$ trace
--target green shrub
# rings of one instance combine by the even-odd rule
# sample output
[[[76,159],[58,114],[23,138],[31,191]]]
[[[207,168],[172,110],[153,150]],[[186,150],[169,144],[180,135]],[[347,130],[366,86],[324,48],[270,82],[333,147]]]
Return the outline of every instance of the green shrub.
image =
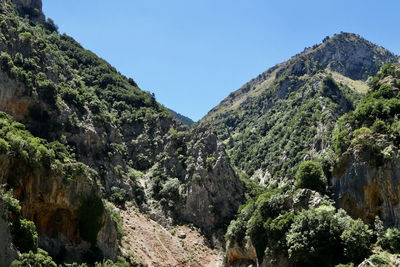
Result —
[[[314,265],[318,263],[322,265],[329,265],[334,262],[334,258],[340,255],[340,230],[334,220],[335,208],[324,206],[315,209],[307,210],[297,216],[287,236],[287,242],[289,257],[294,262],[306,265]]]
[[[354,267],[354,263],[350,263],[346,264],[339,264],[334,267]]]
[[[123,236],[125,235],[125,231],[124,233],[122,218],[120,216],[119,212],[110,204],[111,205],[107,206],[110,211],[112,221],[117,231],[118,240],[121,241]]]
[[[392,265],[390,264],[391,262],[389,255],[388,255],[385,253],[381,253],[379,254],[375,254],[370,257],[369,256],[369,261],[376,266],[381,267],[391,267]]]
[[[110,260],[105,260],[101,263],[95,263],[95,267],[127,267],[132,266],[122,257],[118,257],[117,261],[115,262],[114,262]],[[139,264],[138,266],[143,266]]]
[[[287,250],[285,237],[292,224],[294,220],[295,216],[292,212],[287,212],[281,215],[280,215],[272,220],[268,225],[266,222],[265,226],[269,239],[273,240],[279,248],[283,250]]]
[[[296,174],[295,186],[299,188],[306,188],[319,191],[324,191],[327,183],[326,178],[321,167],[318,163],[311,161],[306,161],[301,163]]]
[[[17,222],[13,223],[11,231],[13,236],[13,242],[21,252],[25,252],[34,251],[34,253],[37,249],[38,243],[38,237],[35,224],[31,221],[25,220],[27,219],[20,218]]]
[[[38,253],[35,253],[31,251],[28,252],[30,253],[22,253],[18,260],[14,260],[11,265],[13,267],[25,267],[29,266],[36,267],[57,267],[56,263],[53,260],[48,254],[47,252],[39,248],[37,252]]]
[[[393,253],[400,253],[400,229],[396,228],[388,228],[382,238],[378,239],[378,242],[384,249],[388,250]]]
[[[372,230],[369,229],[368,225],[365,224],[359,219],[355,220],[347,220],[347,225],[342,233],[340,237],[342,241],[344,248],[344,258],[349,261],[360,262],[367,256],[370,254],[371,245],[373,234]]]
[[[17,217],[21,216],[20,210],[21,212],[21,207],[18,200],[13,197],[12,191],[8,191],[4,193],[1,193],[0,191],[1,197],[1,202],[4,203],[7,209],[12,215]]]
[[[161,191],[160,189],[159,195],[161,198],[161,204],[168,206],[169,208],[173,208],[180,198],[180,183],[178,179],[176,178],[169,178],[163,185]]]
[[[207,157],[206,162],[207,169],[208,171],[212,171],[213,166],[215,163],[216,162],[216,158],[213,156],[209,157]]]
[[[371,246],[372,232],[361,220],[354,220],[342,210],[336,211],[334,207],[330,206],[322,206],[301,212],[295,219],[286,238],[290,260],[296,264],[308,266],[328,266],[339,263],[343,261],[347,262],[352,261],[359,262],[369,255]]]
[[[119,204],[117,205],[122,205],[125,203],[127,196],[126,190],[125,189],[114,186],[112,187],[111,188],[111,193],[110,200],[114,203]]]
[[[246,235],[247,225],[248,220],[250,219],[253,214],[255,210],[255,206],[254,199],[250,199],[247,203],[243,205],[239,208],[239,212],[238,217],[237,219],[232,221],[229,226],[226,233],[225,238],[229,245],[234,245],[235,242],[241,243],[244,239]]]
[[[10,146],[9,145],[7,141],[6,141],[2,138],[0,138],[0,153],[6,153],[8,150]]]

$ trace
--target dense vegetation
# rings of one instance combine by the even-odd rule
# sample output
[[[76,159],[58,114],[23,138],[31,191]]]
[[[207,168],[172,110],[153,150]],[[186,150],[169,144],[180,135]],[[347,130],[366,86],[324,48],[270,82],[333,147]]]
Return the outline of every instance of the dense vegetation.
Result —
[[[240,120],[236,130],[240,134],[235,134],[227,139],[227,143],[233,164],[251,176],[258,169],[265,170],[275,179],[294,176],[297,165],[305,158],[316,158],[318,154],[330,146],[330,134],[333,130],[336,121],[339,116],[352,109],[358,95],[347,87],[336,83],[329,74],[321,72],[310,78],[300,78],[296,76],[282,76],[274,85],[263,92],[261,96],[255,99],[250,99],[240,108],[246,111],[239,117],[235,115],[229,115],[228,120]],[[285,96],[279,96],[283,86],[287,87]]]
[[[399,98],[400,84],[400,78],[398,74],[399,66],[396,64],[389,64],[384,66],[374,79],[371,80],[371,89],[357,107],[355,111],[350,112],[338,121],[339,127],[335,134],[334,145],[335,152],[340,155],[344,152],[351,146],[356,150],[362,151],[375,159],[375,163],[378,165],[382,164],[384,159],[390,156],[390,145],[394,146],[398,148],[400,145],[400,123],[398,118],[400,114],[400,102]]]
[[[378,266],[389,266],[394,254],[399,253],[400,231],[396,228],[385,229],[381,220],[377,216],[374,224],[367,224],[358,219],[353,219],[342,209],[337,210],[333,205],[332,197],[327,189],[327,180],[321,164],[326,162],[303,161],[299,166],[296,173],[295,187],[287,187],[279,189],[261,189],[254,194],[240,209],[237,219],[230,224],[226,236],[228,246],[233,247],[236,243],[245,248],[245,241],[249,239],[256,249],[258,261],[269,260],[274,264],[302,266],[334,266],[338,264],[342,266],[355,266],[365,259]],[[338,161],[349,148],[354,150],[367,160],[379,166],[386,160],[390,160],[398,149],[399,133],[398,125],[400,81],[399,77],[400,69],[399,64],[389,64],[383,66],[375,78],[371,79],[371,89],[362,99],[356,109],[341,117],[333,138],[333,145]],[[307,195],[306,190],[315,190],[313,194],[319,201],[313,201],[299,209],[295,203]],[[330,162],[335,161],[331,157]],[[322,198],[321,193],[326,195]]]
[[[72,38],[64,34],[60,35],[52,21],[43,24],[31,22],[27,16],[23,20],[12,6],[9,0],[1,4],[0,23],[0,68],[12,79],[16,80],[26,89],[22,95],[30,96],[32,100],[29,106],[29,118],[28,129],[35,135],[51,141],[58,140],[63,136],[74,151],[77,158],[97,170],[108,195],[124,193],[115,188],[123,187],[130,199],[138,194],[138,202],[143,197],[136,181],[129,178],[132,169],[145,170],[153,166],[163,141],[155,137],[168,133],[169,124],[175,124],[168,110],[156,102],[154,95],[139,89],[133,79],[123,76],[109,64],[84,48]],[[167,121],[164,126],[168,129],[157,129],[157,123],[163,119]],[[83,142],[89,131],[92,137],[90,144]],[[110,172],[121,179],[110,180],[108,177]],[[108,160],[104,161],[105,156]]]
[[[296,266],[332,266],[339,263],[346,263],[351,262],[358,263],[371,254],[371,250],[376,233],[367,225],[360,220],[355,220],[348,216],[344,210],[337,210],[332,206],[332,202],[325,198],[315,207],[294,212],[286,203],[300,194],[301,190],[284,192],[273,190],[264,193],[251,200],[241,208],[237,219],[230,224],[226,237],[229,244],[242,243],[246,235],[248,235],[257,252],[258,261],[262,263],[264,255],[269,260],[279,259],[279,255],[287,259],[286,264],[296,264]]]

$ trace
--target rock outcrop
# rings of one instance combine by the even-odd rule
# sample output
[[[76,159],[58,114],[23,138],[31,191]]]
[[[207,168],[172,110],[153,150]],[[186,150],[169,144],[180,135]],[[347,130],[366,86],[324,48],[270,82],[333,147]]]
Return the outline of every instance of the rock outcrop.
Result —
[[[339,208],[343,208],[350,215],[355,218],[360,218],[367,222],[373,223],[375,216],[379,216],[383,221],[387,227],[400,227],[400,158],[394,155],[393,159],[386,162],[381,166],[377,167],[372,159],[366,160],[360,159],[359,155],[347,153],[343,155],[341,160],[336,167],[334,173],[332,180],[332,185],[335,191],[335,199]]]
[[[250,239],[251,238],[246,237],[240,244],[234,243],[236,244],[228,244],[225,259],[225,266],[240,267],[258,266],[257,265],[257,257],[256,250]]]
[[[394,62],[398,61],[398,57],[389,51],[362,38],[357,34],[343,32],[325,40],[322,44],[305,51],[303,56],[308,57],[313,61],[310,66],[304,61],[297,61],[292,70],[295,73],[311,73],[312,67],[318,63],[322,68],[327,68],[333,71],[341,74],[354,80],[366,80],[370,76],[374,76],[379,70],[382,64],[383,63]]]
[[[371,89],[353,112],[342,117],[338,126],[339,130],[336,139],[336,151],[340,152],[333,171],[332,185],[335,191],[335,199],[338,206],[346,210],[351,216],[362,219],[367,222],[373,222],[378,215],[387,227],[400,227],[400,180],[399,131],[398,124],[399,108],[399,88],[400,66],[396,64],[388,64],[381,69],[371,83]]]
[[[206,128],[197,128],[193,135],[193,145],[188,148],[189,155],[194,161],[195,166],[194,170],[189,170],[186,175],[186,196],[183,206],[179,208],[179,212],[184,220],[190,222],[204,230],[207,235],[218,237],[222,241],[223,231],[228,225],[244,200],[244,186],[233,170],[231,166],[223,144],[211,130]]]
[[[42,1],[40,0],[13,0],[11,1],[15,4],[18,11],[22,17],[28,16],[32,21],[35,21],[40,23],[44,23],[45,21],[45,17],[42,11]]]
[[[3,202],[0,199],[0,238],[0,266],[10,266],[12,261],[17,258],[18,255],[16,249],[13,247],[12,240],[11,232],[9,226],[9,219],[7,215],[7,211],[5,206]]]
[[[97,246],[107,258],[115,259],[118,251],[116,229],[111,220],[109,212],[105,209],[100,197],[99,190],[90,172],[83,165],[78,172],[71,167],[69,177],[64,173],[54,170],[39,167],[32,168],[2,155],[0,159],[1,184],[8,184],[13,188],[15,198],[19,200],[23,217],[34,222],[39,236],[39,246],[54,256],[62,257],[66,262],[83,260],[88,254],[92,253],[92,249]],[[90,236],[88,225],[95,228],[94,236]],[[87,216],[81,212],[86,212],[93,216]],[[84,221],[91,218],[92,222]],[[99,209],[94,213],[92,209]]]

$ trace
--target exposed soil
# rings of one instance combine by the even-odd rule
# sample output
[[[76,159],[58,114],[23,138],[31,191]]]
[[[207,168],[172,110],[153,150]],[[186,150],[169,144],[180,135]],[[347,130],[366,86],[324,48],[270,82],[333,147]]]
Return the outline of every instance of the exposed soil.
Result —
[[[168,230],[146,216],[142,214],[134,208],[132,207],[120,211],[125,231],[125,235],[122,241],[122,252],[127,255],[133,254],[143,262],[149,266],[200,266],[213,267],[222,266],[222,252],[210,249],[207,245],[207,241],[196,229],[185,226],[177,226],[172,229]]]

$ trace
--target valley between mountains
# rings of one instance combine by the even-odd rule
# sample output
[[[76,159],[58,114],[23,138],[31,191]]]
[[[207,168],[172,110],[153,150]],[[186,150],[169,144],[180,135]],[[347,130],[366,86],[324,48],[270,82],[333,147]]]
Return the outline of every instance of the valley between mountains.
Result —
[[[400,69],[399,56],[353,33],[338,33],[262,73],[225,98],[202,119],[196,122],[159,104],[153,95],[139,87],[134,78],[126,77],[107,62],[83,47],[69,35],[59,33],[56,24],[42,13],[42,0],[3,0],[0,4],[0,266],[308,266],[400,266]]]

